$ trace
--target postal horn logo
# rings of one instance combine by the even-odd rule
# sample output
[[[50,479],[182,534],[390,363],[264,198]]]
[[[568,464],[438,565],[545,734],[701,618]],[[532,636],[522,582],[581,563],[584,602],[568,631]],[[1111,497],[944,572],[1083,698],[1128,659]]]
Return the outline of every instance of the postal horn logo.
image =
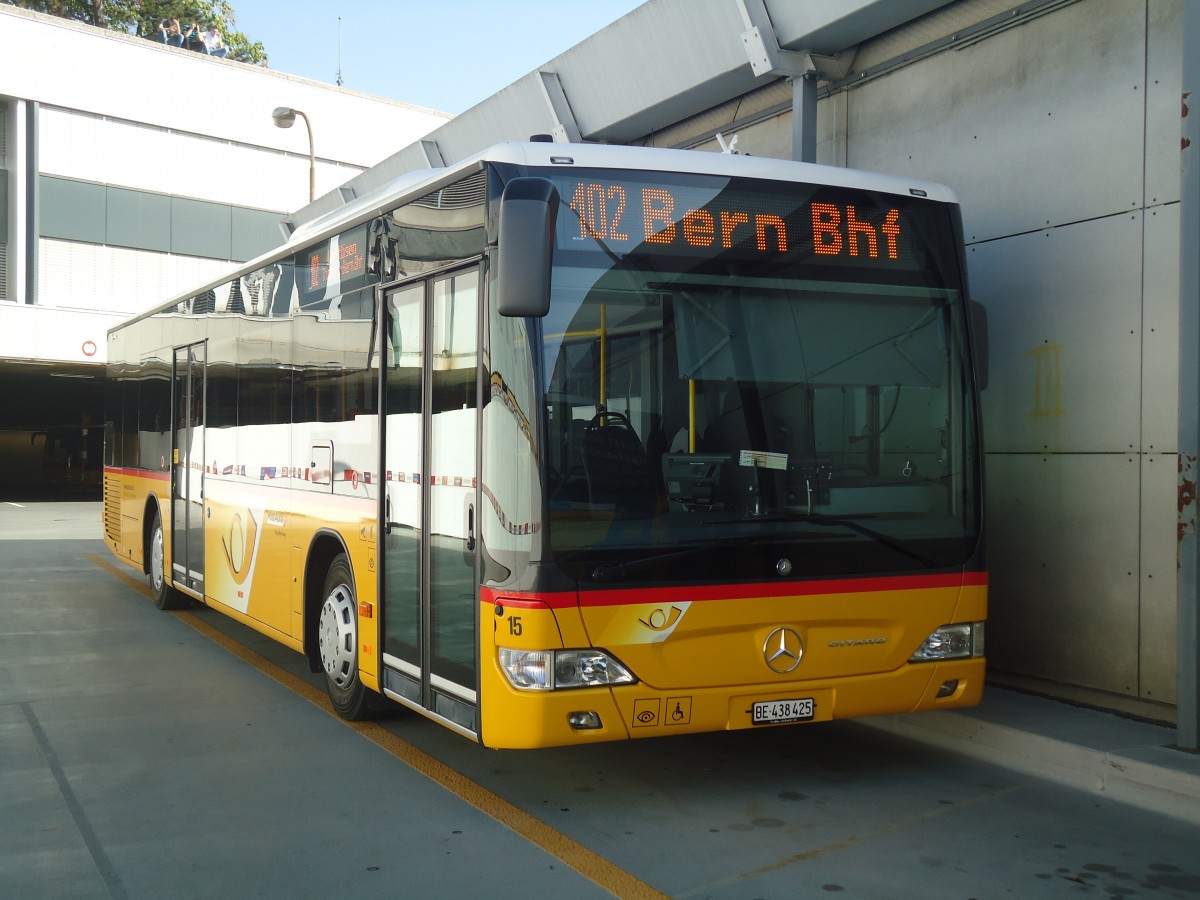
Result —
[[[794,670],[799,664],[804,651],[803,644],[797,632],[790,628],[778,627],[769,634],[763,646],[764,659],[768,667],[778,674],[785,674]]]

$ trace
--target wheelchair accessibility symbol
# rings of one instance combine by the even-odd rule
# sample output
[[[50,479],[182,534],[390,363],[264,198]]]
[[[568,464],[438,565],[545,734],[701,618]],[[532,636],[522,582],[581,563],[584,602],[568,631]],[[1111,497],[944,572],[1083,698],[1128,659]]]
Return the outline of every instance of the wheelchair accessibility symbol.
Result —
[[[678,726],[690,724],[691,716],[691,697],[672,697],[667,699],[664,720],[664,726]]]

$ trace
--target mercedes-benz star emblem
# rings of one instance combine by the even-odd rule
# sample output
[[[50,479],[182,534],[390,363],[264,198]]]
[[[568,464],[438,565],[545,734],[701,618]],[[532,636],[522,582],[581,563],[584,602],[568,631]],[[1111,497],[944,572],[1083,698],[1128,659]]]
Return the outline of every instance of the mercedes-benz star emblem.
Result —
[[[763,651],[766,664],[773,671],[779,674],[785,674],[790,672],[798,666],[804,651],[802,642],[797,632],[792,629],[784,627],[780,627],[773,630],[768,636],[764,644]]]

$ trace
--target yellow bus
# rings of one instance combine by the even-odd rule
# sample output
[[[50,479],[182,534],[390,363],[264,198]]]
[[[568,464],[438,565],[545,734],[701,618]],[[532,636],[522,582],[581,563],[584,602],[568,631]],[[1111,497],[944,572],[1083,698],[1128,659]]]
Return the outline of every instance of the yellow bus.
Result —
[[[977,398],[986,373],[986,315],[968,299],[959,208],[947,187],[849,170],[739,155],[536,142],[501,144],[452,166],[405,175],[296,230],[284,247],[109,331],[104,496],[105,539],[116,557],[147,574],[158,606],[204,603],[306,655],[340,715],[357,720],[399,703],[489,747],[526,748],[799,723],[976,704],[983,689],[987,577],[983,566],[981,438]]]

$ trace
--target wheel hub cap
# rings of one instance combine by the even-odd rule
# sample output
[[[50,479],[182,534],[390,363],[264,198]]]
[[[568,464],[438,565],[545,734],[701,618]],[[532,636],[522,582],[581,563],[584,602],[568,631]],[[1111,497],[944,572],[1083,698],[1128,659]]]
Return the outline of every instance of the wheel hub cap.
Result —
[[[318,639],[321,662],[330,679],[339,687],[346,687],[353,679],[355,673],[356,651],[356,611],[348,585],[338,585],[327,597],[321,611],[318,628]]]

